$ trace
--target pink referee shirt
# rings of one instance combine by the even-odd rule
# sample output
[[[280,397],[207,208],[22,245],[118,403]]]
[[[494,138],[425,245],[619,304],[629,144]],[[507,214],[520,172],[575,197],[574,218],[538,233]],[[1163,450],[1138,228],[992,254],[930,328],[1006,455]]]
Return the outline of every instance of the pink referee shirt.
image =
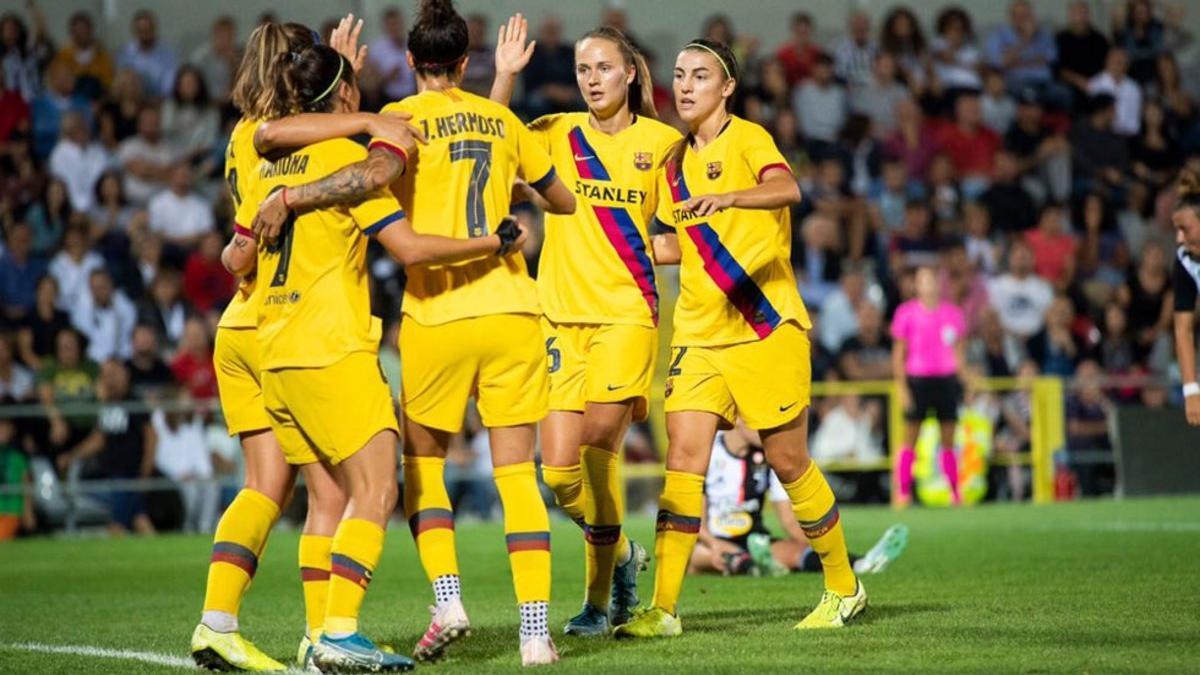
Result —
[[[964,315],[957,306],[942,301],[934,310],[928,309],[914,298],[904,303],[896,310],[890,330],[894,339],[903,341],[907,344],[905,371],[906,375],[920,377],[939,377],[957,374],[954,345],[966,334]]]

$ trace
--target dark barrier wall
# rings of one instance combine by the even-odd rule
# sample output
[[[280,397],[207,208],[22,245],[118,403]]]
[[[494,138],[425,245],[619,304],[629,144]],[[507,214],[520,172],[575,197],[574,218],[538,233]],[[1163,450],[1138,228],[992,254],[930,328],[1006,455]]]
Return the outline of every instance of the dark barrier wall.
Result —
[[[1182,410],[1173,408],[1155,409],[1136,407],[1120,407],[1117,412],[1119,445],[1116,459],[1124,496],[1139,496],[1190,493],[1200,493],[1200,429],[1187,426]]]

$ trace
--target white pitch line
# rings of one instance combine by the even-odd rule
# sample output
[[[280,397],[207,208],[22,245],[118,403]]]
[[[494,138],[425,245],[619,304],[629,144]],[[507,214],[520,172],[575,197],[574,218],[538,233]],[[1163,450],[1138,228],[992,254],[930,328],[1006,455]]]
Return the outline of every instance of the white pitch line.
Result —
[[[128,650],[111,649],[84,645],[56,645],[32,642],[0,645],[3,648],[51,654],[65,654],[98,658],[120,659],[138,661],[151,664],[172,667],[194,669],[195,665],[191,659],[158,653]]]

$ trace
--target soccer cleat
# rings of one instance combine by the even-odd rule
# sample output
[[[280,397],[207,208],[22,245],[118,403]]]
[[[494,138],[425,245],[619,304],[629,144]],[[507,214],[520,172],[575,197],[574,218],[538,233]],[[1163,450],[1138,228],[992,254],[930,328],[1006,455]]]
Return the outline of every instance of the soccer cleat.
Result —
[[[458,640],[470,635],[470,623],[460,599],[454,599],[439,607],[430,607],[432,618],[429,627],[414,649],[413,657],[421,662],[435,661],[443,657],[447,647]]]
[[[903,523],[889,527],[874,546],[860,559],[855,562],[854,567],[855,574],[877,574],[883,571],[902,554],[908,543],[908,529]]]
[[[320,672],[320,669],[314,664],[313,658],[314,646],[307,634],[302,638],[297,651],[296,662],[299,668],[307,672]]]
[[[587,636],[607,635],[610,631],[608,615],[590,604],[585,603],[581,612],[569,620],[564,629],[564,633],[568,635]]]
[[[557,650],[550,636],[542,636],[522,639],[520,649],[523,666],[549,665],[556,662],[560,659]]]
[[[753,561],[756,573],[761,576],[777,577],[787,575],[790,571],[775,558],[772,552],[770,535],[757,533],[749,535],[747,542],[750,557]]]
[[[333,638],[323,634],[313,649],[313,662],[322,673],[359,673],[396,672],[413,670],[415,663],[407,657],[389,652],[379,648],[371,640],[361,633],[355,633],[344,638]]]
[[[800,622],[793,627],[797,630],[841,628],[848,624],[865,610],[868,603],[866,593],[861,581],[857,581],[856,593],[848,597],[843,597],[832,591],[826,590],[816,608]]]
[[[628,622],[615,628],[613,632],[614,638],[637,638],[676,637],[682,633],[682,625],[678,617],[659,607],[653,607],[646,610],[636,612],[633,618]]]
[[[639,603],[637,584],[637,575],[648,568],[650,557],[646,549],[635,541],[629,539],[630,557],[625,563],[617,565],[614,570],[611,600],[609,611],[609,623],[613,626],[619,626],[628,622],[631,618],[633,610]]]
[[[244,638],[238,632],[224,633],[215,631],[203,624],[199,624],[194,631],[191,642],[192,657],[198,667],[215,671],[281,671],[286,669],[284,665],[262,652],[252,643]]]

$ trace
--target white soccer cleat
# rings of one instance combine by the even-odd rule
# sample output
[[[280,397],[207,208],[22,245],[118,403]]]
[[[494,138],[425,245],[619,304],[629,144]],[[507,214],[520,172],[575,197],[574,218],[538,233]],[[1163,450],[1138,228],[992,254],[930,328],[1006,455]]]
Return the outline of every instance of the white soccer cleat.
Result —
[[[559,660],[559,655],[551,638],[549,635],[522,639],[520,649],[523,666],[532,666],[553,664]]]
[[[413,657],[419,661],[435,661],[441,658],[449,645],[470,634],[470,623],[460,598],[455,599],[442,606],[429,608],[432,615],[430,626],[413,651]]]

